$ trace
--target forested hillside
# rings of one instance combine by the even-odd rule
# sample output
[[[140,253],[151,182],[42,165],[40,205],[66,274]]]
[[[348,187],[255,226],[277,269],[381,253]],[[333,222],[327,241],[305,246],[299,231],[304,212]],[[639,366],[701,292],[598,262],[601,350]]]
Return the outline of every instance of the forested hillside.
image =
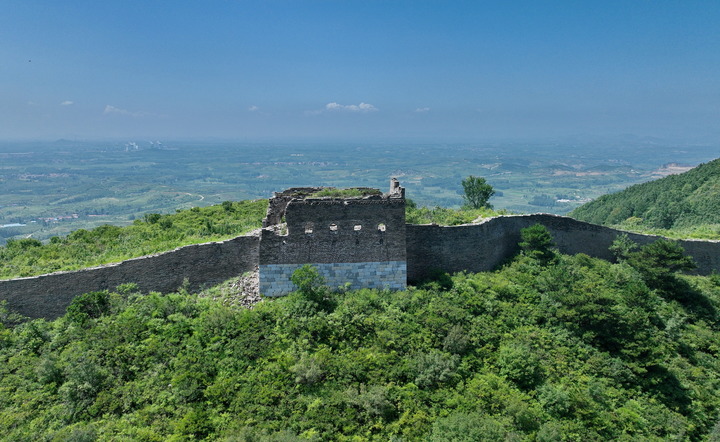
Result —
[[[285,298],[262,302],[249,311],[188,293],[139,295],[132,286],[77,297],[64,317],[52,322],[37,319],[11,328],[12,316],[1,314],[5,327],[0,326],[0,433],[5,440],[346,440],[571,440],[654,439],[695,440],[720,436],[720,367],[720,278],[680,276],[674,272],[692,266],[673,244],[664,240],[639,250],[620,240],[614,248],[621,261],[617,265],[582,255],[560,256],[548,248],[547,232],[537,227],[524,235],[523,254],[496,272],[447,276],[403,292],[363,290],[329,294],[311,267],[295,273],[294,280],[302,290]]]
[[[720,235],[720,158],[699,166],[685,173],[668,176],[658,180],[632,186],[620,192],[603,196],[574,210],[569,216],[584,221],[611,226],[618,226],[635,230],[652,229],[671,229],[686,233],[690,236],[711,237]]]

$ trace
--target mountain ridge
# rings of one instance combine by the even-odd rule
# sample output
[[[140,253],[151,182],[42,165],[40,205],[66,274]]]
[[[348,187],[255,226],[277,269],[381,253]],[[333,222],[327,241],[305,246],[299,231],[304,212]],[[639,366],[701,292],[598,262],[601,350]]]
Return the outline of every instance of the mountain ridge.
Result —
[[[673,229],[681,231],[715,230],[716,236],[720,225],[720,158],[700,165],[688,171],[664,177],[656,180],[631,186],[620,192],[604,195],[570,212],[569,216],[584,221],[602,225],[619,227],[631,230],[658,229]]]

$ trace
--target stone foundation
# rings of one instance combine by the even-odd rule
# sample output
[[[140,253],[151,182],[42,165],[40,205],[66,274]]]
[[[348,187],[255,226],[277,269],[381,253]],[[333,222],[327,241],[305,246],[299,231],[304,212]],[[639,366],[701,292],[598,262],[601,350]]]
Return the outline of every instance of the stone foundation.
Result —
[[[379,289],[402,290],[406,289],[407,273],[407,264],[403,261],[390,261],[388,262],[332,263],[315,263],[309,264],[317,269],[319,273],[325,280],[325,284],[332,289],[343,287],[348,283],[350,289],[370,288]],[[260,293],[265,296],[281,296],[298,289],[290,280],[292,274],[303,264],[267,264],[260,266]]]

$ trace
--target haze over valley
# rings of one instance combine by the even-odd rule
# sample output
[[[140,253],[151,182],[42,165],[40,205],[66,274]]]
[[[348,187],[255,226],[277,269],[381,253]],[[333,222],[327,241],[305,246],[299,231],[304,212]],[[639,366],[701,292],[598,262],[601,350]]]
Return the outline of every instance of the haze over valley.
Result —
[[[4,190],[0,198],[0,240],[30,236],[42,240],[81,228],[88,228],[106,223],[126,225],[148,213],[171,213],[178,209],[216,204],[222,201],[265,198],[288,187],[314,185],[384,187],[389,177],[397,177],[408,190],[408,197],[421,206],[459,207],[462,203],[461,179],[471,174],[485,177],[498,193],[491,201],[495,208],[522,213],[545,212],[563,214],[598,196],[671,173],[677,173],[713,158],[719,150],[713,145],[665,145],[653,140],[626,140],[591,143],[353,143],[345,142],[283,143],[277,142],[253,143],[206,141],[98,141],[12,142],[0,143],[0,181]]]

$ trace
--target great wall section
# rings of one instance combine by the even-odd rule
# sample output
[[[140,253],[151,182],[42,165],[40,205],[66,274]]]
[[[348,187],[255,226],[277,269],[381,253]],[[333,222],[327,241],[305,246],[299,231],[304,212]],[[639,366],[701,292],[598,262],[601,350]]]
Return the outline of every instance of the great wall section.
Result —
[[[405,289],[407,283],[420,281],[439,270],[450,273],[464,271],[476,272],[491,270],[518,252],[520,230],[535,224],[545,225],[551,233],[560,252],[568,254],[582,253],[604,259],[612,259],[608,248],[617,236],[624,233],[641,246],[654,241],[660,237],[620,231],[560,216],[544,214],[499,216],[478,223],[455,226],[421,225],[406,224],[404,191],[394,179],[387,195],[367,188],[367,194],[357,197],[316,197],[312,195],[323,188],[296,188],[277,193],[271,201],[261,231],[224,241],[186,246],[167,252],[88,269],[0,281],[0,300],[6,300],[9,308],[31,318],[55,318],[62,315],[75,296],[92,291],[111,290],[124,283],[135,283],[142,292],[172,292],[185,284],[191,290],[213,285],[228,279],[259,268],[261,294],[273,296],[283,295],[294,289],[288,278],[302,264],[313,264],[332,287]],[[720,241],[680,240],[680,244],[697,263],[699,275],[720,270]]]

